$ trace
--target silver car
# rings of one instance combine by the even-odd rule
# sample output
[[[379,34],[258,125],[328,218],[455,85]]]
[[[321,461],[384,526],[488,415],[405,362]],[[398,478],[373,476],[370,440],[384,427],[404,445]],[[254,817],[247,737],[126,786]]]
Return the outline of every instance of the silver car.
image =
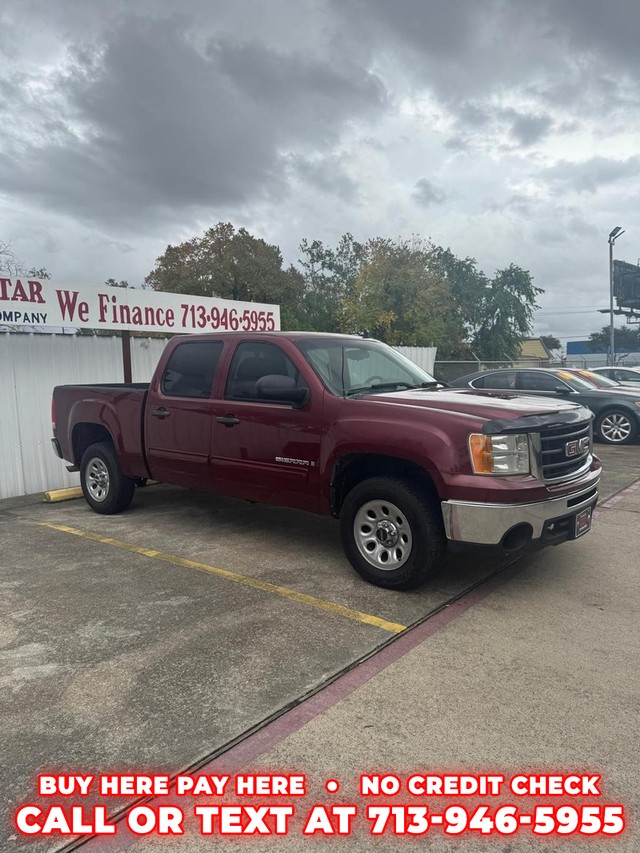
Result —
[[[626,385],[635,384],[640,388],[640,367],[632,367],[615,366],[611,367],[590,368],[591,372],[595,372],[608,378]]]

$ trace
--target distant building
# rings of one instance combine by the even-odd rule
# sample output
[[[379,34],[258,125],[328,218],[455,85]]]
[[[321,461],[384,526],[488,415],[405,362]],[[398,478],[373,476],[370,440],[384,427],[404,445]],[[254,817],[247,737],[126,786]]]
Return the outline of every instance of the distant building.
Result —
[[[602,366],[606,366],[607,362],[608,350],[604,347],[592,349],[588,340],[569,341],[566,346],[566,360],[567,366],[595,367]],[[640,364],[640,352],[625,353],[627,352],[617,349],[616,354],[617,359],[628,365],[635,365]]]
[[[526,362],[530,361],[538,366],[548,366],[553,358],[552,354],[540,337],[527,338],[522,341],[518,362]]]

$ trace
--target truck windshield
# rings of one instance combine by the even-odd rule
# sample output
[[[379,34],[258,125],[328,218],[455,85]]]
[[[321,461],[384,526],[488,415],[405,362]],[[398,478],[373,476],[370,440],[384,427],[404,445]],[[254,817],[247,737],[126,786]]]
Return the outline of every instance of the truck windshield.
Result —
[[[348,341],[322,338],[300,341],[297,345],[327,388],[337,396],[354,396],[367,393],[400,391],[412,388],[434,388],[439,385],[434,378],[413,362],[387,345],[377,342],[365,340]]]

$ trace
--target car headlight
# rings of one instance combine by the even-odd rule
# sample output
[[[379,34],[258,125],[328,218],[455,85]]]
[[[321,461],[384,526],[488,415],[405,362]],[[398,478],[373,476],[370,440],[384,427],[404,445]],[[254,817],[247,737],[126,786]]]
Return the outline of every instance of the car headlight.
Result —
[[[640,400],[636,400],[638,401],[635,401],[635,405],[638,407],[640,407]]]
[[[469,450],[474,473],[488,475],[502,475],[525,474],[530,473],[529,446],[528,434],[497,435],[471,434],[469,438]]]

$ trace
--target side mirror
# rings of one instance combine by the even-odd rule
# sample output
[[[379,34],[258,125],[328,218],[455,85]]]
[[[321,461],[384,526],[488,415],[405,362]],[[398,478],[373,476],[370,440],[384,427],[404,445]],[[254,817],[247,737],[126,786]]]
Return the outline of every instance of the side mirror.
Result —
[[[556,394],[563,395],[568,395],[572,393],[572,390],[566,386],[562,385],[557,385],[559,386],[555,386],[554,390]]]
[[[266,401],[289,403],[299,406],[303,405],[308,398],[309,392],[306,387],[299,387],[294,379],[290,377],[282,375],[266,375],[258,380],[256,384],[257,397]]]

